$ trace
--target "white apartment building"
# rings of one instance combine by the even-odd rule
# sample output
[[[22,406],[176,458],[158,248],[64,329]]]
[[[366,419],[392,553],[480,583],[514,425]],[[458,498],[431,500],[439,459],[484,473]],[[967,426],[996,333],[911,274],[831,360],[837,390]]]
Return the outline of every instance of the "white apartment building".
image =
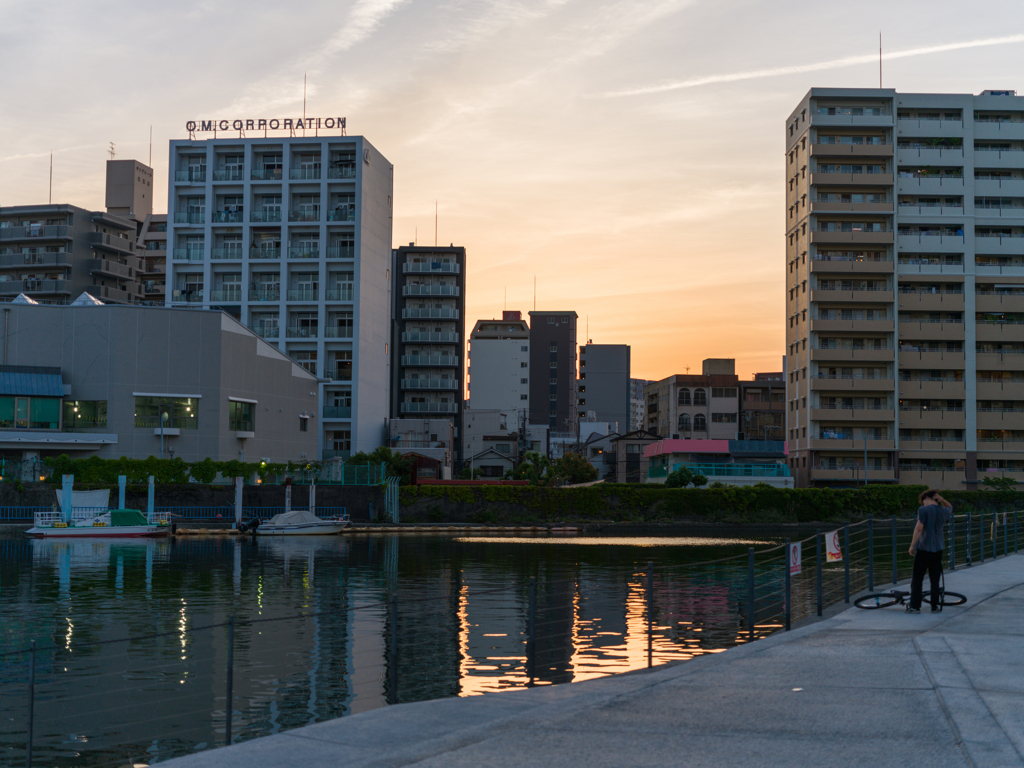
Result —
[[[225,138],[171,141],[168,203],[166,305],[224,309],[318,377],[320,412],[314,422],[319,433],[321,457],[347,457],[352,451],[373,450],[384,442],[389,406],[389,355],[393,166],[364,137]]]
[[[469,408],[477,410],[493,409],[505,413],[518,424],[524,415],[529,413],[529,394],[530,330],[527,322],[519,311],[505,311],[501,320],[478,320],[470,334],[468,360]]]
[[[786,433],[791,467],[799,485],[835,485],[880,482],[914,483],[949,489],[973,488],[985,477],[1005,475],[1024,481],[1024,100],[1011,91],[986,91],[981,94],[900,94],[893,90],[814,88],[801,101],[786,122]]]
[[[630,402],[629,431],[634,431],[643,429],[645,420],[645,410],[644,387],[651,382],[647,380],[632,378],[629,381],[629,398]]]

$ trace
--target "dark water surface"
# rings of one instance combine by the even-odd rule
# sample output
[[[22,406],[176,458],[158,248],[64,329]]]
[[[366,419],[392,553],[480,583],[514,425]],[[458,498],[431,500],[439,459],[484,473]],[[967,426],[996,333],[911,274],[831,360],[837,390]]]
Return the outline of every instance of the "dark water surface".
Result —
[[[780,540],[690,538],[500,538],[480,536],[368,535],[362,536],[237,539],[222,537],[124,541],[49,541],[0,536],[0,653],[19,650],[36,640],[34,764],[61,766],[146,765],[225,742],[229,616],[234,618],[233,741],[239,741],[387,705],[392,696],[401,702],[502,690],[527,685],[526,644],[531,576],[536,578],[536,683],[566,683],[647,666],[646,566],[653,560],[654,663],[718,651],[746,640],[747,558],[706,566],[693,564],[768,548]],[[0,656],[0,765],[24,765],[27,715],[28,653]],[[759,587],[775,605],[759,606],[758,635],[778,629],[780,562],[758,570]],[[391,595],[397,596],[397,621],[392,621]]]

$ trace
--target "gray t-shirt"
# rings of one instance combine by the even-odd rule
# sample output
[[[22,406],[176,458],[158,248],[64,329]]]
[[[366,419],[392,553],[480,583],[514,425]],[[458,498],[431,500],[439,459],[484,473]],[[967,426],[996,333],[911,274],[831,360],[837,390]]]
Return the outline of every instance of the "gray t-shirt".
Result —
[[[951,515],[951,510],[938,505],[927,505],[919,508],[918,519],[924,527],[917,544],[918,549],[929,552],[941,552],[944,547],[944,525]]]

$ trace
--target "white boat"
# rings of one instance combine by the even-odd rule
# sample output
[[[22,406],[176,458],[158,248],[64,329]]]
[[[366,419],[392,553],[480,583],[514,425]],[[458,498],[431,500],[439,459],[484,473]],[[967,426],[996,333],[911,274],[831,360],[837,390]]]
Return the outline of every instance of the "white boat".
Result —
[[[59,510],[39,512],[35,514],[35,525],[26,531],[28,536],[48,538],[116,538],[157,537],[169,535],[169,526],[165,523],[150,523],[140,510],[122,509],[124,510],[91,511],[86,514],[80,514],[78,510],[73,510],[69,520]]]
[[[254,532],[258,535],[266,536],[283,535],[326,535],[337,534],[351,524],[346,516],[327,519],[320,518],[308,510],[295,510],[276,515],[266,522],[259,525]]]

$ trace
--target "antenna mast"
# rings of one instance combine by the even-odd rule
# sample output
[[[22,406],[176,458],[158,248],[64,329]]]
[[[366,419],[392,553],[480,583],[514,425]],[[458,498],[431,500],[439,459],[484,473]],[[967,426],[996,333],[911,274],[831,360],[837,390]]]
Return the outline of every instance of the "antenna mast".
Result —
[[[52,204],[52,186],[53,164],[53,154],[51,151],[50,156],[50,161],[49,184],[49,204]]]
[[[882,89],[882,34],[880,30],[879,37],[879,88]]]
[[[304,131],[303,135],[305,136],[306,112],[306,90],[307,76],[305,72],[304,73],[303,98],[303,119]]]
[[[108,151],[110,155],[112,161],[115,157],[115,142],[111,142],[109,143],[110,147]]]
[[[152,126],[151,124],[150,131],[149,156],[149,165],[152,169]]]
[[[535,274],[534,281],[534,293],[533,308],[535,312],[536,310],[536,276]]]
[[[438,203],[435,199],[435,249],[437,246],[438,222]]]

